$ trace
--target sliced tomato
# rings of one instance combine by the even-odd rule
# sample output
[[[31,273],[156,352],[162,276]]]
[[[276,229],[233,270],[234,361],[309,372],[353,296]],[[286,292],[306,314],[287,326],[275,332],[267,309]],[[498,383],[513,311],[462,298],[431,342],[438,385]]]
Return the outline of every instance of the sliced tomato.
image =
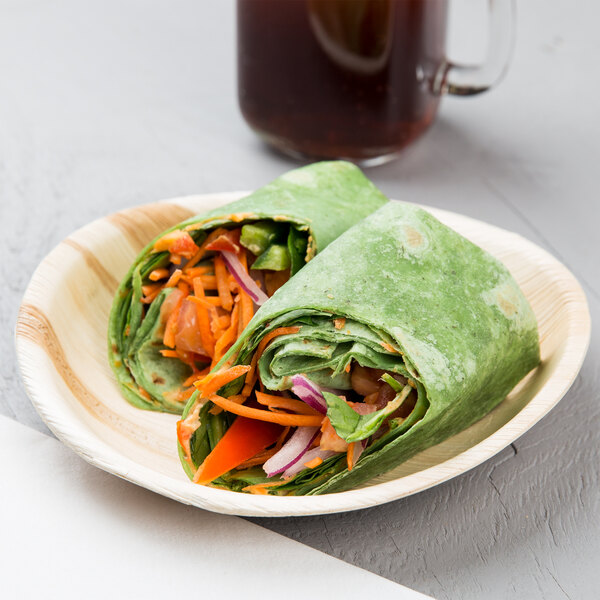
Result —
[[[163,325],[166,323],[173,310],[180,300],[184,295],[182,291],[178,289],[174,289],[165,299],[162,304],[160,310],[160,320]]]
[[[321,429],[322,434],[320,442],[320,448],[323,450],[330,450],[336,452],[346,452],[349,444],[339,436],[332,425],[329,419],[326,417],[323,421]]]
[[[222,233],[208,244],[206,245],[206,249],[212,251],[228,251],[238,254],[241,248],[240,241],[241,229],[235,229],[233,230],[228,230],[224,233]]]
[[[172,254],[177,254],[189,259],[193,257],[199,249],[199,248],[194,241],[188,232],[180,232],[184,235],[179,236],[171,245],[169,249]]]
[[[153,247],[155,251],[168,251],[172,254],[179,255],[189,259],[198,251],[198,247],[191,236],[187,231],[176,230],[166,234],[154,243]]]
[[[202,343],[202,338],[197,318],[197,311],[195,303],[186,297],[182,304],[177,324],[177,332],[175,336],[175,345],[178,351],[189,352],[195,353],[204,356],[208,355]]]

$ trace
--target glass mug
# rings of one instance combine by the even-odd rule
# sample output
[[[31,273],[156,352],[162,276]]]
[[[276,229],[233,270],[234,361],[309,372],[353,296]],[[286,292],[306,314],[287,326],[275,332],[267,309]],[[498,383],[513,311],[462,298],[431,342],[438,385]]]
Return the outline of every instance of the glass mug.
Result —
[[[450,63],[445,54],[448,0],[237,0],[238,38],[238,87],[240,108],[247,123],[267,142],[288,155],[315,158],[345,158],[365,165],[385,162],[422,134],[432,123],[442,94],[472,95],[485,91],[501,79],[509,61],[513,45],[514,0],[488,0],[490,15],[489,55],[483,65],[465,66]]]

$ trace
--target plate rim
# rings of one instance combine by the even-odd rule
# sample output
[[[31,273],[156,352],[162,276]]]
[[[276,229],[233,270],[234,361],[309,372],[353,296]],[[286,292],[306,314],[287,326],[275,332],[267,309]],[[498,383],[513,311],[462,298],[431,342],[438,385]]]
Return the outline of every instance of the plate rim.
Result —
[[[257,496],[195,485],[155,471],[119,453],[83,422],[73,417],[59,389],[39,388],[40,363],[46,369],[57,370],[46,350],[24,333],[24,306],[35,305],[35,288],[52,286],[43,275],[55,255],[67,241],[113,216],[138,208],[160,205],[186,205],[216,200],[225,203],[249,193],[244,191],[185,195],[124,209],[96,219],[72,232],[51,250],[38,265],[29,282],[20,305],[15,330],[15,344],[20,373],[27,393],[36,411],[58,439],[91,464],[131,482],[183,503],[216,512],[243,516],[274,517],[299,516],[343,512],[367,508],[407,497],[445,482],[474,468],[493,457],[516,440],[543,418],[564,397],[580,371],[589,346],[591,334],[591,319],[586,295],[573,273],[561,262],[544,249],[519,234],[459,213],[419,204],[435,216],[460,220],[518,238],[519,242],[560,270],[569,283],[571,311],[579,317],[577,332],[572,333],[573,319],[569,319],[569,332],[562,355],[549,378],[527,404],[508,421],[489,436],[455,456],[425,469],[400,478],[358,489],[317,496]],[[562,384],[551,390],[554,377],[560,371]],[[566,377],[561,369],[565,361],[569,362]],[[420,484],[408,485],[412,480]]]

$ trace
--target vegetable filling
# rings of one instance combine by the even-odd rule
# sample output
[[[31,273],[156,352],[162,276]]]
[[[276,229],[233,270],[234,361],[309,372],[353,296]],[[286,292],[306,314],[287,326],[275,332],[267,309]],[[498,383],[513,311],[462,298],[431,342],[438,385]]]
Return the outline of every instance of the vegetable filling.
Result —
[[[136,332],[154,326],[150,359],[145,362],[155,367],[150,376],[152,384],[162,383],[161,374],[155,366],[159,358],[172,359],[171,372],[181,373],[178,385],[161,395],[173,405],[184,405],[195,390],[194,383],[204,378],[233,345],[252,318],[256,309],[304,265],[307,248],[307,235],[288,224],[271,221],[257,221],[231,229],[220,227],[207,234],[199,230],[174,230],[164,235],[154,243],[153,252],[136,273],[137,283],[124,333],[126,340],[132,333],[130,324],[140,312]],[[150,398],[149,389],[140,376],[137,380],[140,395]],[[144,357],[143,349],[137,354],[141,361]]]
[[[343,369],[343,382],[333,368],[328,369],[329,381],[325,381],[323,370],[283,376],[277,389],[266,389],[261,361],[273,360],[272,353],[278,342],[300,336],[303,325],[274,328],[263,336],[247,364],[231,365],[231,359],[215,372],[193,383],[197,390],[177,427],[181,454],[195,483],[234,486],[237,490],[258,494],[274,493],[278,494],[297,493],[303,479],[313,479],[345,469],[352,470],[360,460],[387,437],[400,434],[422,418],[426,410],[426,402],[417,383],[402,366],[384,370],[362,365],[360,358],[347,358]],[[401,364],[401,353],[389,341],[381,342],[382,352],[389,354],[391,359]],[[345,325],[345,319],[335,318],[331,324],[338,331]],[[223,426],[219,436],[211,428],[218,422]],[[332,389],[336,380],[343,388]]]

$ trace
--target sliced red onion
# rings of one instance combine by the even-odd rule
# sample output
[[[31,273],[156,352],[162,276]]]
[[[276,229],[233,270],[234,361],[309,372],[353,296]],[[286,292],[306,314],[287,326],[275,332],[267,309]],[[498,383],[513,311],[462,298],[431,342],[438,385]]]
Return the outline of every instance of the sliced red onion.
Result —
[[[319,427],[297,427],[295,432],[277,453],[264,463],[263,467],[268,477],[281,473],[292,466],[303,457],[318,434]]]
[[[292,392],[296,395],[309,406],[322,414],[326,414],[327,410],[327,405],[325,400],[318,385],[309,380],[306,376],[298,374],[293,376],[292,377]]]
[[[339,453],[329,450],[323,450],[319,447],[307,451],[303,456],[302,459],[297,461],[282,474],[283,479],[288,479],[294,476],[306,468],[305,464],[316,458],[320,458],[325,460]]]
[[[253,279],[246,271],[235,253],[227,251],[221,251],[221,254],[226,264],[228,269],[238,283],[257,305],[261,305],[268,300],[268,296],[261,290]]]

